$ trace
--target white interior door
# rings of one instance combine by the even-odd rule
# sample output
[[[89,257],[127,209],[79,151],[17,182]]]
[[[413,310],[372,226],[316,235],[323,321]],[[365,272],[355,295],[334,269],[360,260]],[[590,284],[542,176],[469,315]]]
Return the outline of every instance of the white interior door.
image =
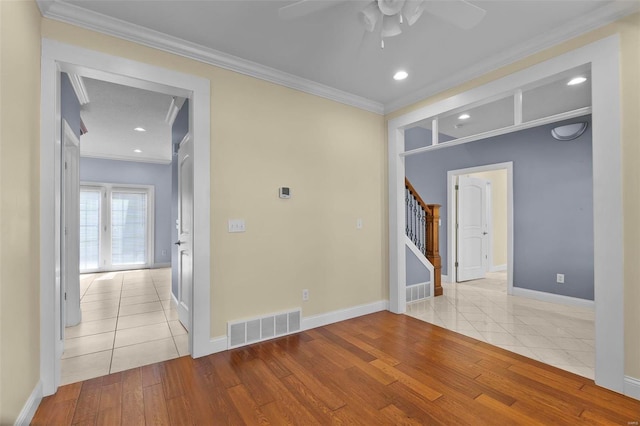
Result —
[[[193,235],[192,231],[193,219],[193,168],[192,143],[188,134],[180,144],[178,154],[178,239],[176,243],[178,247],[178,309],[179,320],[187,330],[191,330],[190,317],[193,273]]]
[[[458,177],[457,206],[457,282],[484,278],[485,274],[487,257],[485,245],[487,234],[486,205],[486,180],[462,176]]]
[[[78,138],[73,132],[65,120],[64,123],[65,128],[63,145],[64,149],[63,186],[62,190],[64,194],[62,209],[64,228],[62,239],[63,246],[61,252],[64,259],[63,265],[64,271],[63,275],[65,324],[67,326],[74,326],[80,323],[81,319],[80,299],[79,258],[79,214],[80,210],[79,191],[79,167],[80,151]]]

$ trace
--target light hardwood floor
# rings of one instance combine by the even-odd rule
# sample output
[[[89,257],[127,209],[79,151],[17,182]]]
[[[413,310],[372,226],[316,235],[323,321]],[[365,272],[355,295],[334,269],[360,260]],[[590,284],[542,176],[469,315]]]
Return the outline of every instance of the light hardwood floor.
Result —
[[[330,424],[365,425],[431,424],[470,425],[573,425],[577,423],[629,425],[640,420],[640,402],[597,386],[591,380],[405,315],[380,312],[282,338],[196,359],[184,357],[61,387],[57,394],[43,399],[32,424],[78,424],[139,425],[184,424],[212,425],[275,424],[319,425]]]

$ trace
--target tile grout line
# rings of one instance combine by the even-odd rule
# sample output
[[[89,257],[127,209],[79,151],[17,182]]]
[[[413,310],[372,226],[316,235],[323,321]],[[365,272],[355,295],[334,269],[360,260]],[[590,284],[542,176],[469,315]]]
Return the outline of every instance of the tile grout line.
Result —
[[[175,340],[175,335],[174,337],[173,332],[171,329],[167,315],[161,300],[160,299],[160,295],[158,292],[153,275],[151,275],[152,282],[158,298],[160,301],[163,313],[165,317],[166,322],[169,329],[174,346],[178,355],[179,358],[180,356],[180,352],[178,349],[177,344]],[[169,299],[170,305],[171,308],[171,298]]]
[[[113,363],[113,359],[115,348],[115,341],[117,333],[118,328],[118,324],[120,316],[120,309],[122,298],[122,292],[123,292],[125,272],[122,272],[122,280],[120,290],[120,294],[118,306],[118,312],[116,318],[116,322],[114,331],[114,335],[112,344],[111,353],[111,357],[109,365],[109,374],[113,373],[112,372]]]

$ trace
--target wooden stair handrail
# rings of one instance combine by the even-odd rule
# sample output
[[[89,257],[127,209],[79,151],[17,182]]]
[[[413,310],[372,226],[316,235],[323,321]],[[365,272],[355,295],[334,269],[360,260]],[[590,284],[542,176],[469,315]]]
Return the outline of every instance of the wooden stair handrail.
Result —
[[[419,194],[418,193],[408,179],[405,176],[405,186],[409,191],[412,195],[418,202],[421,207],[428,215],[432,213],[431,207],[423,201]]]
[[[405,186],[421,207],[426,212],[425,231],[425,237],[426,243],[425,252],[425,256],[434,267],[433,275],[434,291],[434,296],[439,296],[443,294],[441,282],[441,257],[439,253],[439,226],[440,216],[439,212],[440,204],[429,204],[425,203],[408,179],[405,176]]]

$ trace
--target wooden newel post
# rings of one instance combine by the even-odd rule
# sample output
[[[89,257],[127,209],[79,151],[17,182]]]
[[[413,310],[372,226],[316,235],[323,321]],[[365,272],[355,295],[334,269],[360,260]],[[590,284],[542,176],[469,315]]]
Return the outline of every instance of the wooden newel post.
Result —
[[[426,257],[431,262],[434,267],[434,273],[432,278],[434,283],[434,296],[438,296],[443,294],[443,290],[441,284],[441,258],[439,252],[439,224],[440,218],[439,211],[440,205],[436,204],[430,204],[427,218],[426,231],[427,235],[426,242]]]

